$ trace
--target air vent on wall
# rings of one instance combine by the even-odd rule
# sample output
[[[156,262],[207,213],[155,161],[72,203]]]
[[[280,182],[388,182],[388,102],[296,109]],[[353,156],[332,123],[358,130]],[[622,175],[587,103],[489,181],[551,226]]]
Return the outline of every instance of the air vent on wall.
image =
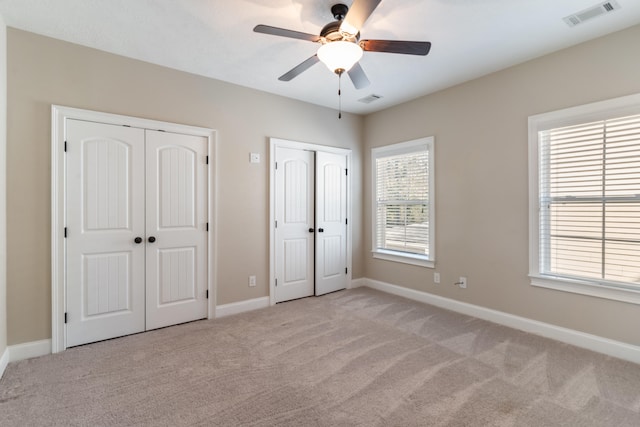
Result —
[[[573,27],[586,21],[596,17],[601,16],[607,13],[615,10],[620,9],[620,5],[614,0],[611,0],[598,4],[589,8],[563,18],[566,24]]]
[[[377,100],[382,98],[382,96],[374,94],[372,94],[368,96],[360,99],[358,101],[363,103],[368,104],[373,102]]]

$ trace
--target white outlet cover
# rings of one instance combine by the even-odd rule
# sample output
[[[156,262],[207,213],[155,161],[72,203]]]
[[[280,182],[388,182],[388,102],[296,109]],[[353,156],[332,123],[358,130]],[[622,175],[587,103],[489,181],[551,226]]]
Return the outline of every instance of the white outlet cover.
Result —
[[[258,153],[250,153],[250,163],[260,163],[260,154]]]

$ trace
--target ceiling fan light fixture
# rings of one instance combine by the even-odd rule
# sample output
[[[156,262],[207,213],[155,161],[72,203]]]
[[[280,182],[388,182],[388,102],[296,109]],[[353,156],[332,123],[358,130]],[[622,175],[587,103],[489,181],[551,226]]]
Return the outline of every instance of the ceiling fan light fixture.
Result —
[[[358,44],[346,41],[335,41],[322,45],[319,49],[317,53],[318,58],[327,66],[330,71],[335,72],[342,70],[341,72],[349,71],[363,56],[363,50]]]

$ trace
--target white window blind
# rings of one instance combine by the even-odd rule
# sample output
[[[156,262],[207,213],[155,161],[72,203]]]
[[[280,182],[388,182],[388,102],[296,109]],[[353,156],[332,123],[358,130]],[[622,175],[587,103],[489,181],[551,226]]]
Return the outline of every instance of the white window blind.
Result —
[[[540,273],[552,276],[590,280],[602,284],[621,286],[640,287],[640,114],[545,130],[538,133],[539,145],[539,217]]]
[[[375,211],[374,226],[374,252],[386,251],[402,256],[402,254],[430,260],[434,257],[431,250],[432,234],[432,204],[431,183],[432,169],[430,144],[423,139],[409,143],[404,143],[373,150],[374,183],[375,195],[374,207]]]

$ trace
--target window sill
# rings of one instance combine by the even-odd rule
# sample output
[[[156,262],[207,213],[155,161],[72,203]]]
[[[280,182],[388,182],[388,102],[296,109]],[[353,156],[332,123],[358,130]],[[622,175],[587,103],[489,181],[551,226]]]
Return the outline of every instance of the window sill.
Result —
[[[540,287],[595,297],[640,305],[640,290],[628,289],[604,283],[596,283],[582,280],[556,277],[537,274],[529,274],[531,286]]]
[[[424,257],[418,255],[404,254],[399,254],[398,252],[377,250],[378,251],[372,251],[373,258],[402,263],[430,268],[434,268],[436,263],[432,260],[429,260]]]

